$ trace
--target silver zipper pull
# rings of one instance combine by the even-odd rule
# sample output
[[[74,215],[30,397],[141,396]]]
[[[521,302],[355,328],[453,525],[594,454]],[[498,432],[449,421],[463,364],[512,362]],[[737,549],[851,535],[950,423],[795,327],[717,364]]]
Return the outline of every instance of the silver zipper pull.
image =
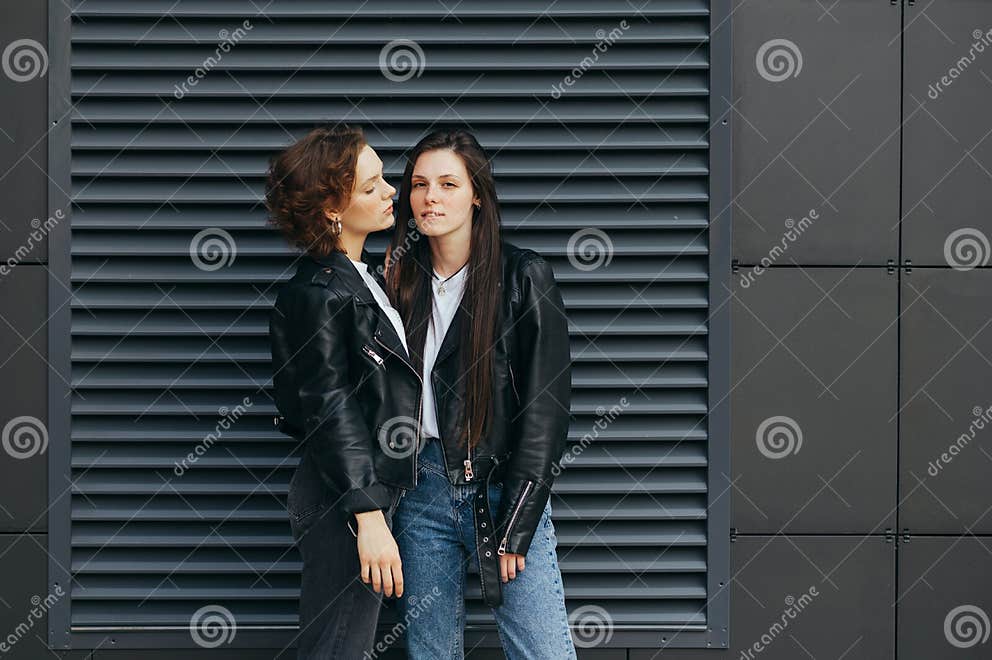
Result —
[[[473,480],[474,474],[471,461],[466,458],[463,462],[464,466],[464,470],[465,480],[468,481]]]
[[[497,551],[498,555],[502,556],[506,554],[506,548],[508,541],[508,536],[504,536],[501,541]]]

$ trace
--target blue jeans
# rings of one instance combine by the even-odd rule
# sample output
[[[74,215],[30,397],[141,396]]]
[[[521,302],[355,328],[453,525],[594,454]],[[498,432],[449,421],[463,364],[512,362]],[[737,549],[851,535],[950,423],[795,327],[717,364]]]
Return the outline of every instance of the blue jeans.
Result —
[[[478,575],[467,576],[466,572],[470,563],[478,567],[472,500],[478,485],[453,485],[448,481],[439,442],[428,441],[417,459],[418,485],[401,498],[394,515],[393,531],[400,550],[404,580],[404,596],[397,601],[399,615],[406,626],[407,653],[412,660],[443,660],[464,658],[465,592],[468,578],[478,582]],[[508,660],[527,659],[567,660],[576,656],[570,633],[556,548],[557,544],[549,500],[525,558],[525,569],[503,586],[503,604],[496,608],[490,608],[495,618],[503,649]],[[489,487],[492,511],[498,511],[502,488],[494,480]]]

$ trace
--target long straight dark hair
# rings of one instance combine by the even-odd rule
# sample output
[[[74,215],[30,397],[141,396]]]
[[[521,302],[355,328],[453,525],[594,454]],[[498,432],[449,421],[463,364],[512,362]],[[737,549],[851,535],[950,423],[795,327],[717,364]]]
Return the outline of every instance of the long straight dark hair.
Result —
[[[431,285],[433,269],[428,238],[419,232],[414,219],[410,201],[412,175],[417,159],[424,153],[437,150],[450,150],[462,159],[470,178],[474,193],[480,199],[480,206],[473,209],[470,248],[465,286],[461,304],[464,315],[459,331],[460,375],[466,382],[466,400],[459,426],[457,444],[474,446],[489,432],[493,413],[494,345],[502,307],[501,222],[491,164],[487,154],[472,134],[464,130],[439,130],[423,138],[410,152],[401,184],[394,234],[390,245],[389,294],[404,322],[411,359],[419,371],[423,371],[423,353],[433,308]]]

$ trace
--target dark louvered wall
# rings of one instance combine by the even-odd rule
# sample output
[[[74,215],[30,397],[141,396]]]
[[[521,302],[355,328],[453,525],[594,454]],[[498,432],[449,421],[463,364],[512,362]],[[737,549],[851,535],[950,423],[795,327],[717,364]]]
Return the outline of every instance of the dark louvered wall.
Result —
[[[74,481],[71,500],[52,507],[53,582],[72,578],[72,595],[53,610],[71,623],[72,634],[54,625],[53,643],[86,647],[115,629],[123,646],[162,633],[169,645],[188,645],[190,617],[203,605],[221,604],[236,616],[240,645],[282,644],[295,627],[300,565],[286,522],[285,493],[297,459],[292,440],[272,429],[267,314],[279,285],[294,269],[291,255],[266,223],[260,200],[268,156],[323,120],[360,123],[386,164],[386,178],[399,183],[403,153],[432,127],[468,124],[494,158],[508,241],[539,251],[552,262],[568,309],[574,366],[571,440],[597,437],[558,478],[552,502],[569,609],[598,605],[610,615],[616,645],[727,646],[727,498],[709,503],[727,464],[725,380],[727,330],[710,274],[727,246],[726,231],[708,231],[709,221],[728,210],[710,207],[711,193],[727,194],[726,161],[714,185],[711,125],[713,112],[709,0],[653,1],[638,7],[572,0],[538,8],[529,2],[397,2],[345,3],[278,0],[252,16],[250,3],[221,0],[175,2],[74,1],[71,18],[71,128],[64,172],[71,182],[71,239],[52,259],[71,273],[71,395],[62,402],[64,422],[71,428],[71,454],[52,471]],[[395,83],[380,72],[378,55],[387,41],[412,38],[425,52],[423,75]],[[576,231],[591,227],[605,232],[613,246],[610,263],[589,271],[571,264],[567,244]],[[228,232],[236,251],[232,263],[213,271],[195,267],[190,241],[204,230]],[[222,30],[234,31],[246,18],[253,26],[207,75],[177,100],[174,89],[213,53]],[[253,405],[180,477],[172,469],[246,396]],[[630,28],[558,99],[551,92],[623,20]],[[483,632],[491,619],[472,591],[468,603],[470,628]]]

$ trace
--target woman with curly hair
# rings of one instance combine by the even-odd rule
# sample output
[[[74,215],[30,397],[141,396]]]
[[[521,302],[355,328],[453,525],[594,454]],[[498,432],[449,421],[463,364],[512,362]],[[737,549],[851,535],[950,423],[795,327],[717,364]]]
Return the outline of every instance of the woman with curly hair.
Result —
[[[274,396],[281,418],[280,429],[301,441],[301,458],[290,482],[287,503],[292,532],[303,561],[300,606],[299,659],[359,658],[373,646],[382,596],[402,596],[405,585],[398,547],[391,531],[392,515],[404,488],[413,486],[412,435],[420,407],[421,379],[409,361],[402,321],[383,290],[381,274],[371,267],[364,245],[368,234],[394,225],[391,199],[396,190],[383,179],[382,162],[357,127],[317,128],[271,160],[266,187],[266,203],[271,222],[301,253],[294,276],[279,291],[270,319]]]

